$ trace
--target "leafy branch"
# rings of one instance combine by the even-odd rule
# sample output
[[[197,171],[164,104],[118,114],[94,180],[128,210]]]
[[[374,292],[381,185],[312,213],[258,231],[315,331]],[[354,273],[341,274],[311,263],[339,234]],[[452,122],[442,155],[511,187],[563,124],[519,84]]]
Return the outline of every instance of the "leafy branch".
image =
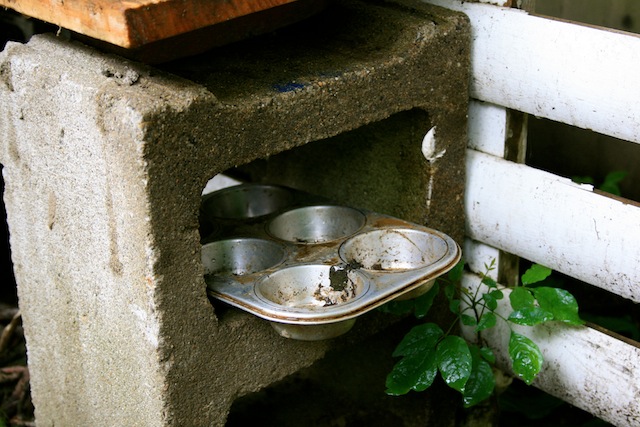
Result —
[[[510,332],[508,351],[514,373],[528,384],[532,383],[542,368],[543,356],[538,346],[529,338],[514,331],[512,325],[534,326],[551,321],[557,321],[572,325],[580,325],[584,323],[578,315],[578,305],[574,297],[565,290],[541,285],[552,272],[548,268],[535,264],[522,275],[520,285],[512,289],[509,296],[512,311],[506,318],[498,312],[499,301],[504,299],[505,293],[489,275],[496,268],[494,259],[486,268],[480,279],[483,286],[477,286],[473,292],[459,286],[464,266],[462,261],[444,278],[439,279],[430,291],[413,300],[389,303],[384,307],[384,311],[397,314],[406,314],[412,312],[420,319],[426,316],[441,288],[448,301],[450,311],[455,314],[455,320],[444,330],[435,323],[423,323],[411,329],[399,344],[392,355],[400,358],[387,377],[386,384],[388,395],[401,395],[412,391],[423,391],[430,387],[439,373],[447,385],[461,393],[465,407],[470,407],[490,397],[495,387],[494,367],[496,360],[494,353],[482,340],[482,332],[495,327],[500,320],[509,326]],[[471,328],[477,338],[475,343],[470,343],[462,337],[453,333],[459,323]]]

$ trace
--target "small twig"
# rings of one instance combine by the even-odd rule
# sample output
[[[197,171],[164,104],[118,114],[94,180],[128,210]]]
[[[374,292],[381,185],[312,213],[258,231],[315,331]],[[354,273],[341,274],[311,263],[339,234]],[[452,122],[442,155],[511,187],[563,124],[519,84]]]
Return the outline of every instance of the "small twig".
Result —
[[[0,322],[4,323],[10,321],[15,315],[19,310],[17,307],[10,305],[4,304],[0,304]]]
[[[12,366],[10,367],[5,367],[0,369],[0,384],[3,383],[12,382],[22,377],[26,368],[25,366]]]
[[[5,326],[0,337],[0,353],[2,353],[6,350],[13,335],[21,319],[21,314],[18,310],[14,315],[9,324]]]

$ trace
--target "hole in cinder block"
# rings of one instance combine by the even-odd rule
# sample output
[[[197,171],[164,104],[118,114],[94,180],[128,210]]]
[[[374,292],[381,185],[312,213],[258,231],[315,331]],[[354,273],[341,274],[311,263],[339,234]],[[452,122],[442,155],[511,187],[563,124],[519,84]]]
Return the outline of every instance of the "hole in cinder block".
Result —
[[[231,169],[213,178],[205,189],[205,193],[244,182],[253,182],[283,185],[325,197],[340,204],[367,209],[424,224],[427,199],[426,195],[431,171],[421,152],[421,143],[426,133],[432,126],[427,112],[419,108],[398,113],[386,119],[326,139],[315,141],[293,149]],[[204,238],[207,230],[203,230],[201,234]]]
[[[412,109],[395,114],[390,117],[326,139],[315,141],[293,149],[228,170],[212,178],[203,191],[205,201],[201,210],[201,237],[203,244],[220,238],[220,221],[211,212],[233,211],[233,216],[239,216],[237,210],[243,207],[257,213],[261,209],[250,206],[265,194],[254,195],[255,199],[248,193],[230,207],[223,203],[216,206],[204,206],[214,202],[210,193],[246,182],[282,185],[318,195],[342,205],[367,209],[424,225],[427,209],[427,193],[432,171],[422,152],[422,139],[432,126],[428,113],[420,109]],[[216,313],[224,317],[226,306],[215,301]],[[246,221],[255,221],[251,215],[247,215]],[[275,203],[276,198],[268,198],[269,203]]]
[[[371,210],[424,225],[427,208],[427,194],[431,171],[421,151],[421,143],[431,124],[427,113],[419,108],[398,113],[388,118],[333,137],[312,142],[272,156],[267,159],[260,159],[228,170],[211,178],[203,190],[205,196],[217,191],[248,182],[281,185],[293,188],[324,197],[336,203]],[[216,229],[216,217],[225,212],[233,216],[240,216],[239,209],[253,209],[254,213],[245,216],[257,216],[256,212],[269,213],[286,205],[286,200],[270,195],[245,193],[231,201],[228,196],[218,204],[216,200],[207,199],[201,210],[201,239],[206,240]],[[259,207],[250,205],[261,203],[260,198],[266,199],[271,207]]]

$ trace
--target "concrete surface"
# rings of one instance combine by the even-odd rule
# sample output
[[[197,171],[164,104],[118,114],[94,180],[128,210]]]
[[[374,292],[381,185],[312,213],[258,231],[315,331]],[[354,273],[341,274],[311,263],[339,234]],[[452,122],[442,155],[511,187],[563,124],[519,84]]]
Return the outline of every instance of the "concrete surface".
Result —
[[[461,239],[469,43],[469,29],[464,16],[418,3],[342,2],[304,25],[158,68],[130,62],[54,36],[36,36],[26,45],[10,43],[0,55],[0,161],[4,166],[5,194],[14,266],[27,343],[33,398],[38,426],[220,426],[237,397],[259,390],[314,363],[330,349],[347,348],[389,324],[390,320],[379,312],[363,317],[352,331],[340,339],[311,343],[278,338],[267,323],[237,310],[212,305],[206,296],[201,264],[198,225],[199,196],[208,179],[220,172],[307,144],[361,128],[358,144],[380,125],[386,133],[368,159],[394,155],[383,146],[395,143],[394,130],[410,122],[410,128],[401,131],[402,147],[414,147],[393,160],[396,170],[392,185],[364,189],[355,184],[346,191],[328,191],[342,186],[343,163],[326,163],[330,178],[317,187],[324,193],[373,207],[381,200],[394,200],[385,206],[406,205],[397,210]],[[434,125],[437,129],[431,162],[419,156],[423,134]],[[444,403],[431,396],[431,411],[445,411]],[[291,163],[292,181],[299,173]]]

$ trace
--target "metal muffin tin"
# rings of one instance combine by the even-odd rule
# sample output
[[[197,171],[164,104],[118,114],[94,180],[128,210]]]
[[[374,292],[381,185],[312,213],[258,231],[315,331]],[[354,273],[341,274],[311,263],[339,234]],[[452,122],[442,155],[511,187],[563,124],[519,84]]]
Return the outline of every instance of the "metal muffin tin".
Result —
[[[453,239],[441,232],[386,215],[336,204],[322,198],[281,186],[254,184],[242,184],[214,192],[203,197],[201,209],[202,258],[209,295],[269,321],[281,336],[302,340],[316,340],[332,338],[347,332],[353,325],[357,317],[391,300],[413,298],[429,290],[436,278],[453,268],[461,256],[460,248]]]

